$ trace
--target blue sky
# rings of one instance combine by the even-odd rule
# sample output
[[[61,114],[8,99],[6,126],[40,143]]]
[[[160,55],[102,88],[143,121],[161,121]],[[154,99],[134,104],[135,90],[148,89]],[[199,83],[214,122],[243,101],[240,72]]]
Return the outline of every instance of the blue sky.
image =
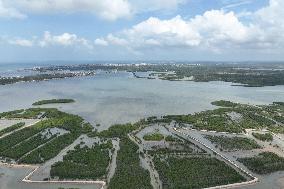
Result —
[[[0,0],[0,62],[67,60],[185,60],[193,61],[200,60],[242,61],[247,60],[284,60],[284,5],[283,0],[103,0]]]

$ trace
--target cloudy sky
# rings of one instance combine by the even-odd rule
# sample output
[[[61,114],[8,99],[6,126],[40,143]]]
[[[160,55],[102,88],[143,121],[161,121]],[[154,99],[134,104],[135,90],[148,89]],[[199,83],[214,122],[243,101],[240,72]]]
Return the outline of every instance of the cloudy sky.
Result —
[[[33,61],[65,60],[187,60],[191,61],[202,60],[242,61],[247,60],[284,60],[284,0],[0,0],[0,62]]]

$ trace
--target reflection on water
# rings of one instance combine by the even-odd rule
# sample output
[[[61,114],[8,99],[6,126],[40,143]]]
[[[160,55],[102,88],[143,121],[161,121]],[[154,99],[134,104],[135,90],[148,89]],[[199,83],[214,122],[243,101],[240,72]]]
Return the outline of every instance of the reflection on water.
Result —
[[[212,101],[222,99],[246,103],[260,104],[269,103],[276,101],[284,101],[284,86],[249,88],[237,86],[230,86],[230,83],[218,82],[203,82],[179,81],[169,81],[141,79],[134,78],[132,74],[127,72],[109,73],[102,72],[93,77],[62,79],[42,82],[20,83],[12,85],[0,86],[0,111],[5,111],[30,107],[33,102],[41,99],[58,98],[74,98],[77,102],[72,104],[58,105],[60,109],[83,116],[84,118],[92,123],[101,123],[100,129],[104,129],[115,123],[133,122],[145,117],[154,115],[177,114],[185,114],[215,108],[209,103]]]

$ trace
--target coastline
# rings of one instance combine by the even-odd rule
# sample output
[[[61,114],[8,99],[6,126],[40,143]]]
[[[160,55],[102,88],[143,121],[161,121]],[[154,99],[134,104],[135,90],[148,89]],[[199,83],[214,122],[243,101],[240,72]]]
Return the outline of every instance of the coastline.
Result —
[[[20,164],[1,163],[0,163],[0,166],[3,166],[9,168],[17,168],[21,169],[22,168],[30,168],[33,170],[26,175],[24,177],[21,181],[21,182],[28,183],[49,183],[66,184],[94,184],[102,186],[100,188],[100,189],[104,189],[105,185],[106,187],[106,183],[105,181],[97,180],[58,180],[40,181],[30,180],[30,177],[41,167],[38,165]]]

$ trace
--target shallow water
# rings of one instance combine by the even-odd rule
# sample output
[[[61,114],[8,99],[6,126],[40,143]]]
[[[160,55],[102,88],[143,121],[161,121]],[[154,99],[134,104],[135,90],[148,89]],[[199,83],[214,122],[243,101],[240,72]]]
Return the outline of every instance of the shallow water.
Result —
[[[145,117],[156,115],[157,116],[168,114],[186,114],[214,108],[210,103],[215,100],[225,99],[244,103],[259,104],[263,104],[270,103],[274,101],[284,101],[284,86],[263,87],[257,88],[250,88],[238,86],[231,86],[231,83],[217,82],[170,81],[141,79],[134,78],[132,74],[127,72],[107,73],[102,72],[93,77],[72,78],[39,82],[19,83],[11,85],[0,86],[0,112],[5,111],[31,107],[31,104],[37,100],[55,98],[72,98],[77,101],[71,104],[57,105],[48,105],[45,107],[58,107],[62,110],[80,115],[93,124],[100,123],[100,130],[108,128],[112,124],[118,123],[133,122]]]
[[[99,189],[100,187],[99,185],[83,184],[52,184],[24,183],[20,181],[32,170],[29,168],[10,168],[2,166],[0,166],[0,188],[3,189],[57,189],[61,187],[68,188],[92,189]]]
[[[260,182],[257,183],[249,186],[245,186],[241,188],[244,189],[283,189],[284,185],[284,171],[279,171],[274,173],[262,176],[261,175],[257,175],[258,179],[259,177]]]

